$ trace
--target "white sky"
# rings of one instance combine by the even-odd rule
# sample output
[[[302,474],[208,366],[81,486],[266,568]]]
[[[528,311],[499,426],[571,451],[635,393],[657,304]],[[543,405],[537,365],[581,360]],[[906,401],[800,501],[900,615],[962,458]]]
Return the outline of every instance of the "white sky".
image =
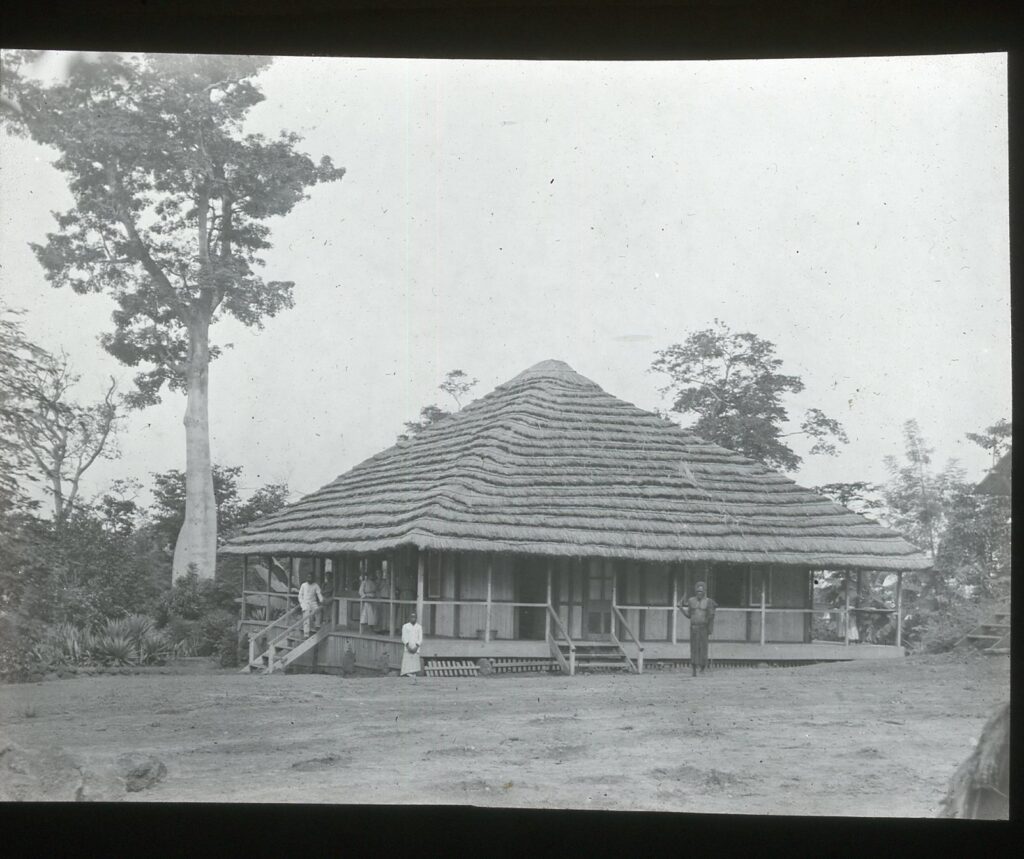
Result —
[[[963,437],[1011,414],[1006,56],[995,54],[944,57],[683,62],[525,62],[280,58],[261,79],[267,101],[252,111],[250,131],[297,130],[312,156],[329,155],[349,172],[273,224],[266,278],[295,280],[295,306],[254,333],[229,320],[214,328],[214,341],[235,344],[210,370],[214,461],[244,467],[246,489],[280,479],[306,494],[386,446],[427,402],[451,405],[436,386],[453,367],[480,378],[476,397],[546,357],[562,359],[611,393],[646,409],[661,405],[661,377],[647,372],[655,351],[720,318],[737,331],[750,330],[776,343],[786,371],[802,376],[807,387],[790,412],[814,405],[844,423],[851,440],[838,457],[808,457],[794,479],[807,486],[837,480],[883,480],[883,456],[901,453],[901,425],[916,417],[940,460],[955,456],[980,480],[989,458]],[[65,349],[84,378],[81,397],[96,396],[106,375],[132,377],[97,345],[114,305],[104,296],[83,297],[49,287],[27,245],[55,227],[49,213],[72,205],[63,177],[49,165],[54,154],[23,140],[0,139],[0,294],[8,305],[28,309],[27,332],[49,350]],[[184,467],[183,396],[168,394],[162,405],[131,416],[120,460],[95,466],[87,491],[99,491],[112,479]]]

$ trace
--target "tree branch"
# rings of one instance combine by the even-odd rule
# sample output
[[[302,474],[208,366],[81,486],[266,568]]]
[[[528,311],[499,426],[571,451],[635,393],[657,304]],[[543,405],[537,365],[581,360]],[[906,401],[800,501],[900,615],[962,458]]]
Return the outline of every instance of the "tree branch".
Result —
[[[191,311],[187,303],[182,301],[162,269],[151,256],[148,248],[139,233],[123,198],[123,188],[118,171],[111,165],[107,165],[107,172],[114,194],[115,208],[119,222],[123,225],[143,267],[163,293],[164,299],[178,314],[181,321],[186,324],[190,321]]]

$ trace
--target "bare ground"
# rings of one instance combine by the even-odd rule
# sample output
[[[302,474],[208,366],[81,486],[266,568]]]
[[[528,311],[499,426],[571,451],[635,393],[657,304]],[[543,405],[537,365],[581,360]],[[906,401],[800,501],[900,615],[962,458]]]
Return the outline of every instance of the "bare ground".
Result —
[[[694,679],[686,672],[652,672],[641,675],[508,675],[485,678],[342,678],[320,675],[249,676],[220,671],[191,674],[81,677],[0,688],[0,747],[73,761],[79,773],[108,774],[104,791],[85,790],[87,797],[151,801],[388,803],[428,803],[729,813],[932,817],[954,770],[969,752],[992,708],[1009,697],[1009,661],[1006,657],[944,656],[786,668],[721,669]],[[113,763],[126,752],[155,756],[167,765],[166,777],[149,789],[133,793],[110,789]],[[9,773],[0,766],[0,796],[13,797]],[[69,798],[54,788],[52,794],[23,798]]]

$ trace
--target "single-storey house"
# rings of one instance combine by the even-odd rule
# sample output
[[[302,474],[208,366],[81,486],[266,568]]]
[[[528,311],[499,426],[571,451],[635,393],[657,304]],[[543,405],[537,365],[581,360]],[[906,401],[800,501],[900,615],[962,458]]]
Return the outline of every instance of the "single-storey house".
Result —
[[[614,665],[642,671],[644,663],[684,663],[689,659],[688,621],[674,606],[702,580],[720,607],[712,639],[713,661],[810,661],[902,655],[900,644],[850,646],[812,641],[813,585],[816,570],[902,571],[927,569],[931,561],[899,535],[803,487],[759,463],[697,437],[669,420],[613,397],[561,361],[549,360],[535,365],[458,412],[359,464],[319,490],[250,526],[220,551],[244,557],[241,627],[251,636],[251,667],[339,670],[349,651],[348,664],[394,668],[401,662],[400,627],[413,607],[422,621],[427,666],[547,667],[573,673],[578,667]],[[328,597],[324,621],[316,635],[300,641],[296,590],[311,569]],[[378,590],[371,600],[358,592],[362,576],[376,577]]]

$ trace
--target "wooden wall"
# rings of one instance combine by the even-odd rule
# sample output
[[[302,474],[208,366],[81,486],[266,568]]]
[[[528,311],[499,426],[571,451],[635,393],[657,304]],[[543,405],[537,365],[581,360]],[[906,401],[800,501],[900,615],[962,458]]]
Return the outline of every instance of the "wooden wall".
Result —
[[[492,599],[491,628],[496,639],[512,639],[514,634],[514,609],[510,606],[497,605],[496,601],[510,601],[514,599],[514,584],[511,568],[512,558],[500,555],[489,556],[481,553],[464,554],[460,561],[459,575],[461,592],[458,598],[470,600],[485,600],[487,595],[487,569],[489,561],[493,561],[492,576]],[[485,625],[486,606],[464,606],[460,607],[459,638],[482,638]]]
[[[750,608],[754,611],[721,611],[716,618],[714,639],[721,641],[760,641],[760,583],[762,571],[770,576],[769,608],[807,608],[809,571],[799,568],[758,565],[714,565],[704,562],[668,564],[595,558],[517,558],[503,554],[430,552],[427,557],[424,579],[424,600],[485,600],[487,595],[488,564],[492,565],[491,637],[496,640],[516,639],[521,614],[507,602],[524,599],[516,585],[516,568],[533,572],[545,582],[550,567],[552,579],[552,601],[557,614],[574,640],[583,638],[586,574],[602,570],[615,572],[618,605],[667,606],[656,610],[622,609],[627,624],[642,641],[669,642],[674,618],[677,641],[684,642],[689,638],[689,622],[681,613],[670,609],[674,592],[678,599],[694,595],[696,581],[706,581],[710,596],[724,607]],[[365,559],[342,555],[332,559],[331,585],[334,595],[340,599],[336,616],[340,629],[358,629],[349,606],[357,611],[358,574],[367,567],[378,568],[385,556],[395,582],[396,599],[415,600],[419,554],[411,549]],[[248,559],[246,589],[267,589],[260,596],[279,612],[288,606],[288,587],[300,581],[312,559]],[[426,606],[421,620],[426,636],[468,639],[482,638],[486,614],[485,605],[442,605]],[[806,637],[806,616],[767,613],[766,642],[803,642]],[[395,631],[399,631],[411,605],[397,609]],[[324,559],[318,559],[315,568],[322,573]]]

